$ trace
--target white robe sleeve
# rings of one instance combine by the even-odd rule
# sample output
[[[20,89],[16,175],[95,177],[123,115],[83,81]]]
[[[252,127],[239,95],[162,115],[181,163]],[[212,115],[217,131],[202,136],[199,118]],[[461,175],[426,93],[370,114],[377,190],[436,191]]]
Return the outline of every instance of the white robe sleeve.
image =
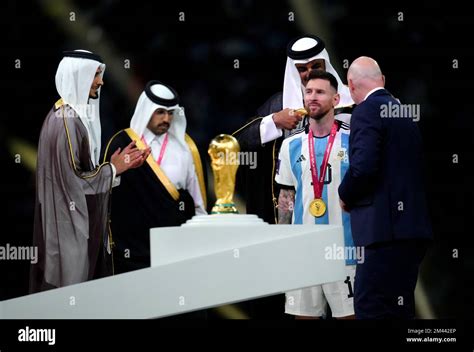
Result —
[[[273,114],[271,114],[263,118],[260,124],[260,129],[261,143],[262,145],[278,138],[282,136],[282,129],[276,127],[275,123],[273,119]]]
[[[203,199],[200,188],[198,179],[192,157],[190,153],[188,153],[187,164],[186,186],[185,189],[187,189],[194,201],[196,215],[206,215],[207,212],[204,206]]]
[[[116,170],[115,166],[111,163],[110,164],[112,168],[113,177],[112,180],[112,187],[116,187],[120,185],[120,176],[117,176],[116,174]]]

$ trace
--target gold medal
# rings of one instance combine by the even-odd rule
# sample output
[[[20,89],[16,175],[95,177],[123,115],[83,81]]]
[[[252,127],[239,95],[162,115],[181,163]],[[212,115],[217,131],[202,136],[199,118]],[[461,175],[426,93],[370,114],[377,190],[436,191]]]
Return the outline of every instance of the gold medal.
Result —
[[[309,206],[309,212],[315,217],[320,217],[324,215],[326,211],[326,205],[322,199],[321,198],[317,198],[317,199],[312,200]]]
[[[301,116],[305,116],[308,115],[308,111],[304,108],[302,108],[294,110],[297,114]]]

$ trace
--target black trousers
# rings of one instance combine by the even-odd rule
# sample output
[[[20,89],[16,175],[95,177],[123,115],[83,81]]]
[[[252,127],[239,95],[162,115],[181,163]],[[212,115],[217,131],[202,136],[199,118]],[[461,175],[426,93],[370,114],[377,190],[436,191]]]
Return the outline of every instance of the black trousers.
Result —
[[[422,240],[400,240],[390,242],[380,243],[365,247],[364,263],[357,264],[355,280],[354,301],[355,314],[357,319],[414,319],[415,313],[414,293],[420,265],[430,242]]]

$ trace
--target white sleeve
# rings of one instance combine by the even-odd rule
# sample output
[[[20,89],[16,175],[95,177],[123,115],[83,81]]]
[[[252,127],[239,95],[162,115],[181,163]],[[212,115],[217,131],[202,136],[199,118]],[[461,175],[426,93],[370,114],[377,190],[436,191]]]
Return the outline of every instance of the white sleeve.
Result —
[[[203,198],[201,194],[201,191],[193,160],[192,156],[189,152],[188,157],[188,165],[187,170],[188,170],[186,178],[186,185],[185,189],[189,192],[193,199],[195,204],[195,209],[196,215],[205,215],[208,213],[204,207]]]
[[[271,141],[276,139],[282,136],[282,130],[279,128],[277,128],[274,122],[273,118],[273,114],[271,114],[263,118],[260,124],[260,130],[261,144],[264,144]]]
[[[120,185],[120,176],[116,176],[116,170],[115,166],[111,163],[110,164],[112,168],[113,177],[112,180],[112,188]]]
[[[275,181],[282,185],[290,186],[294,186],[294,181],[292,175],[291,167],[289,157],[289,144],[287,138],[282,144],[277,162],[276,168]]]

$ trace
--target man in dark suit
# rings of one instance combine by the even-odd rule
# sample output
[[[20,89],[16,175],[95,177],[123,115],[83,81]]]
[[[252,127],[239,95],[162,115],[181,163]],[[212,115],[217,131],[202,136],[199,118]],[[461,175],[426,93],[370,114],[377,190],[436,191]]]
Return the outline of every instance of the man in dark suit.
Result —
[[[385,79],[376,61],[367,57],[360,57],[351,64],[347,76],[351,96],[357,105],[352,114],[349,147],[350,167],[339,188],[341,207],[345,210],[351,212],[351,226],[355,245],[365,247],[365,260],[357,266],[355,281],[354,302],[356,317],[360,319],[395,318],[409,319],[414,318],[414,290],[417,282],[418,270],[432,236],[423,186],[421,166],[422,162],[421,136],[412,116],[401,116],[400,111],[405,112],[410,109],[402,109],[402,104],[384,89]]]

